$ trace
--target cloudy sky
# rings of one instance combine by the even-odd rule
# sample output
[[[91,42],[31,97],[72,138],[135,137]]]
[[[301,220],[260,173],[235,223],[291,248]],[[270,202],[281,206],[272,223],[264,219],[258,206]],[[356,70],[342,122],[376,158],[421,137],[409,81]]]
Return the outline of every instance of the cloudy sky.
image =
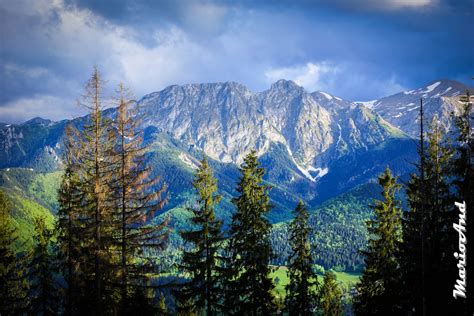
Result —
[[[350,100],[369,100],[420,86],[439,78],[454,79],[471,85],[474,72],[474,0],[373,0],[219,1],[133,0],[1,0],[0,8],[0,122],[19,122],[37,116],[53,119],[72,118],[82,113],[75,103],[95,64],[103,72],[110,95],[121,80],[131,88],[137,98],[172,84],[229,81],[241,82],[255,92],[265,90],[277,79],[292,79],[309,91],[322,90]]]

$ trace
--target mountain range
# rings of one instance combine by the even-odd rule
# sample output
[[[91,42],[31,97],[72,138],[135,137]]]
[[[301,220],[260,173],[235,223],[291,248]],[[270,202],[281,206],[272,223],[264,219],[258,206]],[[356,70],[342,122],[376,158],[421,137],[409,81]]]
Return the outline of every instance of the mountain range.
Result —
[[[426,118],[428,123],[435,114],[446,128],[450,128],[450,112],[459,113],[458,97],[470,88],[454,81],[446,80],[435,81],[422,88],[403,92],[369,102],[350,102],[324,92],[309,93],[292,81],[280,80],[263,92],[253,93],[243,85],[233,82],[202,84],[174,85],[147,95],[138,101],[139,115],[142,119],[142,127],[148,131],[149,135],[164,134],[182,147],[178,156],[181,162],[192,168],[197,157],[191,153],[201,151],[218,163],[240,164],[246,153],[255,148],[260,156],[274,156],[274,151],[285,158],[287,169],[278,171],[276,183],[290,187],[301,181],[317,184],[324,178],[328,179],[345,160],[368,155],[372,151],[388,150],[417,137],[419,126],[418,119],[420,98],[425,99]],[[53,122],[38,117],[18,125],[0,124],[0,168],[15,167],[26,167],[41,171],[56,170],[60,165],[61,141],[67,121]],[[359,179],[367,179],[362,174],[378,172],[377,167],[372,170],[352,170],[348,180],[353,184],[360,183]],[[108,115],[113,115],[114,109],[108,109]],[[396,155],[405,155],[402,151]],[[385,164],[391,161],[380,161]],[[79,122],[85,118],[77,118]]]
[[[427,123],[436,115],[446,129],[450,129],[450,112],[458,113],[460,108],[459,98],[467,89],[474,90],[458,82],[447,80],[436,80],[423,87],[368,102],[352,102],[324,92],[309,93],[292,81],[280,79],[263,92],[253,92],[236,82],[175,85],[147,95],[138,100],[138,112],[146,141],[151,144],[151,167],[168,185],[169,202],[162,213],[172,216],[179,227],[184,206],[192,202],[191,183],[194,171],[204,153],[209,158],[219,183],[220,192],[224,198],[218,210],[223,219],[229,219],[233,208],[230,202],[238,176],[238,166],[249,151],[255,148],[266,171],[265,179],[273,188],[270,194],[274,207],[268,218],[273,223],[284,222],[291,218],[291,211],[299,199],[303,199],[312,210],[326,204],[340,196],[357,190],[373,181],[388,164],[396,175],[404,177],[414,169],[411,162],[416,161],[416,141],[419,125],[418,119],[420,99],[424,101]],[[42,188],[49,193],[45,197],[20,180],[25,177],[50,186],[59,179],[57,170],[61,169],[62,140],[68,120],[56,122],[40,118],[35,118],[21,124],[0,124],[0,186],[15,196],[22,196],[55,213],[55,205],[52,201],[50,189]],[[80,117],[71,122],[78,126],[82,125],[88,117]],[[116,109],[105,110],[104,115],[114,117]],[[50,180],[47,175],[55,175]]]

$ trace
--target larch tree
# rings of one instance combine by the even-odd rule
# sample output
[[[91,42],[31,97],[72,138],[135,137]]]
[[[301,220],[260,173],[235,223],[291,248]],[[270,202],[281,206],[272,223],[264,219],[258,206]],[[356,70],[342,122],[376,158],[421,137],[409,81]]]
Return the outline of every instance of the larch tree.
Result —
[[[354,308],[357,315],[393,315],[401,313],[401,303],[399,295],[401,288],[401,274],[399,262],[399,255],[402,238],[402,213],[399,203],[396,199],[396,194],[400,187],[396,179],[392,175],[390,169],[387,167],[383,174],[379,175],[378,182],[382,190],[382,200],[375,200],[375,205],[372,207],[374,211],[374,217],[367,221],[367,229],[370,237],[368,243],[368,248],[361,252],[365,258],[365,267],[363,271],[362,276],[357,286],[357,295],[354,300]]]
[[[110,124],[110,119],[103,117],[103,81],[99,72],[96,67],[91,78],[87,83],[80,104],[90,112],[84,123],[75,134],[74,145],[78,154],[77,164],[79,167],[77,171],[80,183],[81,195],[80,208],[77,215],[82,225],[81,248],[81,253],[84,259],[80,267],[84,282],[87,290],[83,292],[85,301],[81,306],[88,305],[88,309],[98,314],[102,314],[106,310],[112,309],[116,307],[114,291],[117,282],[113,267],[117,259],[112,251],[114,247],[113,198],[111,192],[111,184],[113,180],[114,166],[111,154],[115,140]]]
[[[300,200],[297,206],[293,213],[294,218],[289,226],[289,240],[292,251],[289,257],[289,262],[287,274],[289,278],[289,283],[286,287],[286,296],[285,301],[286,309],[290,315],[299,315],[303,316],[312,315],[318,304],[318,298],[317,291],[319,287],[316,274],[313,269],[313,261],[311,245],[309,239],[311,232],[311,228],[308,223],[309,214],[303,202]]]
[[[148,147],[144,145],[143,134],[139,128],[140,121],[137,115],[136,103],[130,99],[128,91],[120,84],[119,89],[117,114],[112,123],[115,142],[111,150],[113,174],[110,189],[113,202],[113,214],[114,221],[112,225],[115,229],[114,237],[115,249],[117,249],[119,259],[116,268],[120,277],[119,282],[121,301],[121,310],[122,316],[136,310],[135,297],[141,292],[144,296],[146,292],[138,289],[147,287],[149,275],[155,272],[147,257],[151,250],[161,250],[165,245],[168,234],[167,221],[152,222],[156,214],[163,206],[166,201],[162,196],[166,191],[166,186],[158,186],[159,178],[151,176],[151,171],[146,162]]]
[[[263,176],[265,171],[258,162],[256,152],[252,151],[246,156],[240,169],[241,175],[236,190],[239,195],[232,200],[237,209],[232,217],[226,253],[226,259],[224,279],[225,283],[225,311],[231,313],[254,315],[268,315],[275,311],[275,299],[273,293],[274,285],[270,275],[271,269],[268,264],[273,257],[273,253],[269,238],[271,225],[266,217],[271,208],[268,193],[270,187],[263,182]]]
[[[183,253],[182,262],[180,266],[186,273],[190,275],[190,280],[180,289],[178,297],[181,301],[181,306],[190,302],[193,306],[199,310],[204,310],[208,316],[215,315],[219,307],[220,287],[219,276],[220,264],[219,251],[222,245],[224,238],[221,230],[223,222],[217,219],[215,213],[215,205],[220,202],[221,196],[217,194],[217,182],[210,167],[206,158],[203,158],[200,165],[195,174],[193,186],[198,196],[197,206],[191,209],[192,213],[191,221],[192,225],[189,230],[181,232],[181,236],[186,243],[191,244],[191,248]]]

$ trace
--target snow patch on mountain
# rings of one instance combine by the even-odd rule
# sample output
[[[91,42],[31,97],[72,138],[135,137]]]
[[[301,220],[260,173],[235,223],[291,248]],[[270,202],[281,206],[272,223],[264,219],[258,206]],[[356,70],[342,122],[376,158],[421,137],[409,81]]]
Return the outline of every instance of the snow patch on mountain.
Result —
[[[439,92],[429,98],[435,99],[433,98],[439,98],[439,97],[444,95],[450,91],[451,89],[452,91],[452,87],[448,87],[444,92]]]
[[[424,94],[432,92],[435,88],[439,86],[441,83],[442,82],[438,81],[426,87],[426,88],[423,92]]]
[[[301,173],[308,179],[313,182],[316,182],[316,179],[310,174],[308,170],[299,165],[294,158],[291,150],[287,145],[286,148],[290,157],[291,157],[292,161]]]
[[[317,173],[315,177],[314,178],[315,180],[321,178],[326,175],[329,171],[329,169],[327,168],[319,168],[321,167],[315,168],[311,166],[307,169],[309,173],[310,172],[315,172]]]
[[[326,93],[321,91],[320,93],[325,96],[328,100],[332,100],[334,98],[332,96]],[[340,100],[339,97],[338,99]]]
[[[359,101],[353,102],[361,105],[362,105],[370,109],[374,108],[375,103],[379,100],[372,100],[370,101]]]
[[[373,110],[380,115],[390,123],[396,126],[409,135],[413,137],[418,137],[418,127],[414,122],[419,114],[419,110],[420,98],[423,98],[426,106],[426,119],[428,123],[436,113],[441,119],[442,123],[447,129],[451,129],[451,121],[450,113],[459,111],[455,101],[459,95],[464,95],[466,90],[474,91],[473,88],[452,80],[443,79],[434,81],[424,86],[412,90],[406,91],[382,98],[375,103]]]
[[[408,109],[407,112],[410,112],[415,110],[419,108],[421,106],[415,106],[415,107]]]
[[[338,124],[339,132],[338,139],[336,143],[336,147],[337,149],[340,142],[342,139],[342,128],[340,124],[338,122],[337,126]]]
[[[179,157],[181,161],[192,169],[194,170],[198,169],[198,165],[193,162],[190,157],[188,157],[185,153],[181,153],[180,152]]]
[[[329,171],[329,169],[327,168],[319,168],[321,167],[316,168],[312,166],[310,166],[307,168],[305,168],[298,164],[295,160],[292,153],[291,149],[286,146],[288,153],[292,160],[292,161],[301,173],[308,179],[313,182],[315,182],[320,178],[321,178],[326,175]],[[314,176],[310,173],[315,173],[315,175]]]

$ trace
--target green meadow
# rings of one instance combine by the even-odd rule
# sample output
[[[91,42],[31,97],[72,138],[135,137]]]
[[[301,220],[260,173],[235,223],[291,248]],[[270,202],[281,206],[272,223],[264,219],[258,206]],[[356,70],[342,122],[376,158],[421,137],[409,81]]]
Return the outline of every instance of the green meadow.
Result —
[[[285,286],[289,283],[289,279],[287,275],[287,266],[279,266],[274,268],[276,269],[271,273],[273,280],[276,285],[276,290],[275,288],[276,294],[280,297],[285,297]],[[340,272],[333,271],[341,285],[346,288],[358,282],[361,274],[354,273]],[[318,273],[318,280],[321,284],[323,280],[323,274]]]

